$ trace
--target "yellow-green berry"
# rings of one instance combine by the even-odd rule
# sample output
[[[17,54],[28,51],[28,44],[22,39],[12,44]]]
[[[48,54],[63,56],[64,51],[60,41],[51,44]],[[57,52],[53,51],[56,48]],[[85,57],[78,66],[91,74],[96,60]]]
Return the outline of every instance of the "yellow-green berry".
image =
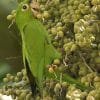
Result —
[[[13,19],[13,15],[8,15],[7,18],[7,20],[12,20]]]
[[[60,60],[58,59],[54,59],[54,60],[53,64],[58,65],[60,64]]]

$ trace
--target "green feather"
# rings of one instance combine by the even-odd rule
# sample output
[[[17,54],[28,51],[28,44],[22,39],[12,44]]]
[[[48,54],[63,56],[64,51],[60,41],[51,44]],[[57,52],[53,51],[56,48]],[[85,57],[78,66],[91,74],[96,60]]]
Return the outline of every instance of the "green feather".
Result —
[[[32,74],[35,79],[36,84],[40,91],[42,91],[43,85],[42,83],[43,81],[44,76],[45,78],[44,74],[46,65],[50,64],[54,59],[60,57],[60,55],[55,49],[52,45],[50,40],[48,36],[48,34],[46,30],[41,22],[33,18],[32,13],[30,9],[27,5],[28,9],[26,10],[27,11],[23,10],[23,5],[24,5],[28,4],[28,1],[24,1],[23,3],[19,4],[19,5],[16,16],[16,23],[20,31],[22,39],[22,45],[23,59],[24,65],[27,67],[26,65],[26,61],[27,59],[28,66],[29,68],[26,68],[30,70]],[[32,80],[31,78],[30,80]]]

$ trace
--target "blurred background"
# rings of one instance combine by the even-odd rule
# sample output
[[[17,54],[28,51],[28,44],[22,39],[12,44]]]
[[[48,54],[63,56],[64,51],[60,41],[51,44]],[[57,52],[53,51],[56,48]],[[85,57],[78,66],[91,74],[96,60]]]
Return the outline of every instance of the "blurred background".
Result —
[[[12,25],[10,29],[8,27],[10,23],[11,25],[11,22],[6,19],[7,15],[10,14],[13,9],[16,9],[17,5],[17,0],[0,0],[0,8],[1,6],[0,11],[0,68],[6,65],[6,66],[10,66],[10,68],[11,68],[13,72],[19,71],[23,66],[22,64],[21,45],[21,40],[20,35],[17,29],[16,25]]]

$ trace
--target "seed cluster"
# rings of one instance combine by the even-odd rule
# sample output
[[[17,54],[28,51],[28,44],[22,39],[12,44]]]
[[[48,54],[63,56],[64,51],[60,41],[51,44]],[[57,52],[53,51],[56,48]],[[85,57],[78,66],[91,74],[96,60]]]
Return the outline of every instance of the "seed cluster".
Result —
[[[23,99],[28,100],[32,100],[32,93],[30,88],[29,81],[27,77],[26,70],[24,69],[23,68],[21,72],[17,72],[16,75],[7,74],[5,78],[3,80],[4,85],[3,86],[1,90],[0,88],[0,93],[4,94],[5,95],[11,95],[13,99],[21,100],[25,100]]]
[[[55,59],[52,65],[51,64],[48,68],[49,73],[53,74],[53,76],[50,80],[48,77],[44,80],[43,99],[44,100],[100,100],[100,75],[99,77],[100,69],[100,0],[36,0],[39,4],[40,9],[39,7],[40,12],[33,15],[39,20],[43,23],[47,30],[54,46],[62,55],[62,59]],[[18,98],[18,100],[33,100],[32,94],[27,76],[25,69],[20,72],[19,72],[14,76],[10,75],[12,74],[7,74],[7,76],[2,80],[5,84],[1,90],[0,91],[2,94],[11,95],[15,98]],[[68,74],[74,78],[79,80],[85,85],[93,88],[92,90],[86,91],[82,91],[74,86],[64,81],[61,80],[63,79],[56,80],[56,77],[55,70],[59,70],[62,73]],[[12,11],[11,15],[8,15],[7,20],[12,20],[15,15],[15,11]],[[38,95],[36,95],[35,100],[41,100],[41,97]]]

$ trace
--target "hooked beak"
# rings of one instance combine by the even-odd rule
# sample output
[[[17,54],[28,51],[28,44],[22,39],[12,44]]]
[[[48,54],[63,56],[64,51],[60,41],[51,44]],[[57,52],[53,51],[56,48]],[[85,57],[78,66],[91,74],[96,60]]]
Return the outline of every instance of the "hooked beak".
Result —
[[[40,6],[38,2],[31,0],[29,1],[31,1],[30,6],[32,11],[35,16],[40,12]]]

